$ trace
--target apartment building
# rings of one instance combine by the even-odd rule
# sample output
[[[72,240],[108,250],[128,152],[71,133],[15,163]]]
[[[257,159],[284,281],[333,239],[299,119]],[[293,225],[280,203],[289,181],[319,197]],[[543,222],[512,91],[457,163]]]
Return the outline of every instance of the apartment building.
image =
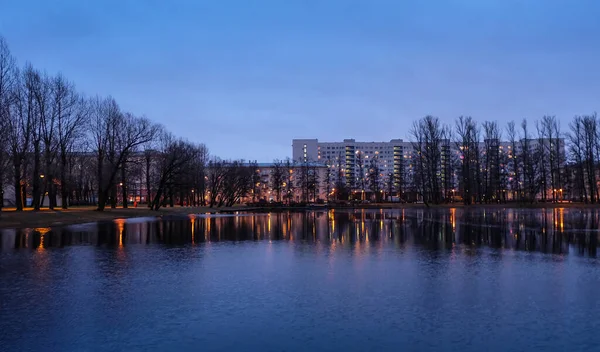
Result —
[[[305,197],[310,200],[323,199],[327,199],[327,188],[322,184],[326,178],[327,166],[321,163],[316,163],[313,162],[300,165],[293,165],[288,169],[284,162],[278,165],[274,163],[256,163],[259,178],[251,193],[246,196],[246,201],[256,200],[277,201],[285,201],[287,200],[299,202]],[[302,172],[314,173],[314,187],[310,190],[308,195],[303,195],[302,182]],[[277,167],[282,168],[284,173],[283,182],[280,186],[279,195],[273,187],[273,176],[274,172]],[[286,183],[291,183],[294,187],[288,187]],[[303,166],[309,168],[309,170],[302,170]],[[291,188],[291,194],[287,193]]]
[[[376,162],[379,169],[382,185],[387,184],[394,174],[396,179],[400,176],[403,159],[412,159],[412,144],[401,139],[394,139],[387,142],[361,142],[354,139],[345,139],[341,142],[320,142],[316,139],[293,139],[292,144],[292,157],[296,162],[311,161],[342,169],[347,181],[357,183],[367,177],[371,163]],[[407,168],[412,168],[412,164],[408,163]],[[361,178],[360,172],[364,173]]]
[[[376,160],[381,176],[382,187],[389,184],[393,175],[393,183],[402,182],[410,183],[414,176],[416,155],[415,147],[412,142],[399,139],[394,139],[387,142],[361,142],[354,139],[345,139],[340,142],[322,142],[317,139],[293,139],[292,144],[292,157],[296,162],[311,161],[342,169],[348,182],[352,182],[356,186],[361,178],[360,171],[365,172],[362,178],[367,177],[371,161]],[[514,147],[510,142],[499,140],[485,140],[477,144],[477,153],[482,172],[486,172],[486,165],[497,165],[497,169],[487,173],[494,176],[493,182],[509,191],[515,174],[513,161],[521,152],[523,145],[529,148],[532,156],[539,154],[539,150],[544,150],[548,156],[552,150],[554,162],[559,163],[561,168],[565,165],[566,160],[564,139],[533,139],[517,141]],[[461,148],[455,141],[447,140],[441,140],[438,144],[440,148],[440,162],[438,174],[442,187],[449,193],[458,192],[460,185],[459,174],[463,156]],[[547,164],[551,162],[549,157],[545,160],[538,160]]]

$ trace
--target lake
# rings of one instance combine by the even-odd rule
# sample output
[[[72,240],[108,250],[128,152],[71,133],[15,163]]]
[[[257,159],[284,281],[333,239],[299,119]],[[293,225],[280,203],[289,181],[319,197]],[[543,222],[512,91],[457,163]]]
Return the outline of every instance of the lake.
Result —
[[[0,236],[0,351],[368,351],[591,351],[600,346],[600,263],[597,257],[599,211],[586,209],[445,209],[349,210],[233,215],[199,215],[183,218],[118,220],[114,222],[50,228],[3,230]]]

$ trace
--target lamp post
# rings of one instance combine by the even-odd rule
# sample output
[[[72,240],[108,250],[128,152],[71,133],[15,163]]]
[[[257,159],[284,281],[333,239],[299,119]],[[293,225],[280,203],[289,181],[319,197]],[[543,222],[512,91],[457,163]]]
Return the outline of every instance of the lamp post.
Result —
[[[559,192],[560,200],[562,201],[564,200],[563,195],[563,190],[561,187],[559,190],[560,194]]]

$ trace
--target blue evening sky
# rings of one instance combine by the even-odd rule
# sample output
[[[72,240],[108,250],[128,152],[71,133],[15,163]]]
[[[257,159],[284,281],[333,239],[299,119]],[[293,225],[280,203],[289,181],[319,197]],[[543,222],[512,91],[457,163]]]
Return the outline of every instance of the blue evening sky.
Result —
[[[330,141],[351,138],[368,141],[406,138],[411,121],[430,113],[450,124],[460,114],[505,122],[511,119],[538,118],[545,114],[558,115],[565,130],[571,116],[600,110],[600,0],[361,0],[254,0],[169,1],[149,0],[38,0],[0,0],[0,30],[20,64],[28,61],[50,73],[61,71],[87,95],[113,95],[123,109],[150,117],[178,135],[207,144],[212,153],[225,158],[242,158],[263,161],[290,156],[292,138],[317,138]]]

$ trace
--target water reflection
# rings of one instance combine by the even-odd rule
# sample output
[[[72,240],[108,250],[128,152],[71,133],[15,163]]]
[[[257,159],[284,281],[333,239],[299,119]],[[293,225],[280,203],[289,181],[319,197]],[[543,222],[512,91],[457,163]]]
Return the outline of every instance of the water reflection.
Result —
[[[118,219],[113,222],[52,228],[41,228],[14,230],[3,230],[0,237],[0,250],[27,249],[42,251],[50,247],[58,247],[84,245],[107,246],[122,249],[129,245],[138,244],[194,245],[206,242],[261,240],[317,241],[327,243],[333,247],[340,244],[352,246],[392,244],[399,247],[416,246],[433,250],[450,250],[457,246],[478,248],[483,247],[563,254],[573,251],[582,255],[597,256],[599,211],[588,209],[548,209],[544,210],[494,209],[459,209],[419,209],[334,211],[290,212],[263,214],[246,214],[235,216],[196,215],[187,217],[158,220],[128,220]]]

